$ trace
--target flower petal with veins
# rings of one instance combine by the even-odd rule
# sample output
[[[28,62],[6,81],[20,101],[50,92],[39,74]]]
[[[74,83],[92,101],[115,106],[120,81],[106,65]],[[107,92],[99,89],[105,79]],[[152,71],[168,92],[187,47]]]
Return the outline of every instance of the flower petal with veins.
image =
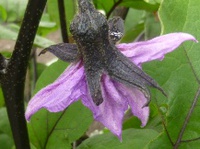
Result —
[[[79,99],[82,94],[81,87],[82,86],[86,85],[83,78],[84,76],[84,69],[82,65],[82,61],[76,64],[77,65],[72,64],[68,67],[56,81],[39,91],[31,100],[28,104],[25,115],[26,119],[29,121],[31,116],[41,108],[45,108],[51,112],[55,112],[62,111],[71,104]]]
[[[119,139],[121,139],[122,127],[122,122],[124,113],[128,108],[128,103],[126,99],[125,101],[124,95],[119,92],[114,83],[110,78],[109,76],[105,75],[104,75],[102,79],[102,92],[104,100],[104,102],[100,105],[97,107],[92,101],[90,96],[84,97],[82,99],[83,104],[86,106],[93,112],[95,120],[100,121],[105,126],[113,133],[119,137]]]
[[[189,34],[180,32],[178,33],[172,33],[160,36],[147,41],[145,41],[139,42],[118,44],[117,46],[120,51],[126,56],[130,58],[135,64],[141,67],[141,64],[145,62],[148,62],[154,60],[162,60],[164,57],[164,55],[176,49],[182,43],[188,40],[192,40],[193,41],[198,42],[195,38],[195,37]]]

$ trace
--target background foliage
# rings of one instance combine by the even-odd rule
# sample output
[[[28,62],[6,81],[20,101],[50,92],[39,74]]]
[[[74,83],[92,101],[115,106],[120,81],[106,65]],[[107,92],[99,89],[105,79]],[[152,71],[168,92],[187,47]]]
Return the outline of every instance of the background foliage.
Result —
[[[163,97],[159,91],[152,89],[152,101],[150,105],[151,113],[149,121],[146,127],[140,129],[140,122],[137,118],[130,116],[124,121],[123,128],[123,141],[121,142],[112,134],[106,129],[102,129],[100,134],[90,138],[87,131],[91,126],[93,120],[91,112],[79,102],[74,104],[64,111],[59,113],[50,113],[45,110],[41,110],[33,116],[30,123],[28,123],[28,128],[31,146],[33,149],[76,148],[83,149],[88,148],[92,149],[111,148],[125,149],[130,148],[138,149],[145,148],[162,148],[166,149],[175,148],[187,149],[192,148],[199,148],[200,144],[200,123],[199,112],[200,114],[199,100],[196,104],[194,100],[199,98],[200,83],[199,76],[200,78],[199,44],[189,42],[184,44],[179,48],[166,56],[162,62],[156,61],[143,65],[143,69],[159,83],[167,93],[168,97]],[[125,34],[121,42],[129,42],[143,40],[147,40],[159,35],[174,32],[186,32],[192,34],[199,40],[200,38],[199,30],[200,22],[199,18],[200,14],[200,0],[163,0],[162,2],[158,0],[151,0],[147,1],[141,0],[92,0],[97,9],[102,10],[107,14],[114,8],[118,6],[123,6],[129,8],[125,20]],[[0,0],[0,39],[16,40],[16,39],[26,6],[28,0]],[[57,1],[53,0],[49,0],[43,15],[34,44],[34,48],[44,48],[55,43],[45,37],[58,30],[60,26]],[[68,64],[61,61],[58,61],[49,66],[37,63],[37,71],[38,77],[35,89],[28,92],[35,92],[52,82],[61,74]],[[0,147],[3,149],[10,149],[14,147],[14,143],[5,108],[3,95],[0,89]],[[76,2],[73,0],[65,0],[66,15],[68,27],[76,11]],[[33,77],[35,70],[32,65],[29,69],[30,74],[31,84],[35,84]],[[9,52],[1,52],[5,55],[10,56]],[[68,30],[70,41],[73,40]],[[0,49],[2,51],[6,51],[6,49]],[[94,130],[100,128],[95,128],[92,124]],[[195,104],[192,108],[192,104]]]

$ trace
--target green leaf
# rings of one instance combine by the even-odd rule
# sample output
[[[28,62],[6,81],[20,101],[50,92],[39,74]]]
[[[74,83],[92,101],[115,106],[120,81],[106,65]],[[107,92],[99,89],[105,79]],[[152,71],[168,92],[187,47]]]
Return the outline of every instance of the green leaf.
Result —
[[[16,40],[17,36],[17,33],[11,30],[10,30],[4,26],[2,25],[0,25],[0,39],[5,39]]]
[[[122,43],[127,42],[131,42],[133,41],[143,32],[144,28],[144,18],[145,12],[141,10],[129,9],[129,11],[126,18],[125,23],[125,32],[124,36],[121,41]]]
[[[41,36],[45,36],[50,33],[58,29],[57,24],[56,26],[56,22],[52,22],[50,18],[50,15],[48,13],[44,13],[42,16],[38,29],[37,34]]]
[[[146,129],[151,129],[161,133],[163,131],[161,118],[157,108],[155,105],[156,104],[150,103],[150,113],[149,120],[147,124],[144,128],[141,127],[141,122],[137,117],[133,116],[126,120],[123,124],[123,130],[131,128],[143,129],[145,128]],[[132,112],[131,111],[127,111],[130,112],[132,115]],[[129,116],[129,113],[128,114]]]
[[[5,39],[16,40],[17,38],[18,31],[15,31],[8,28],[2,25],[0,25],[0,39]],[[36,35],[36,37],[34,41],[34,45],[40,47],[44,48],[54,44],[55,43],[43,37]]]
[[[143,32],[144,28],[144,23],[140,23],[142,24],[138,24],[132,28],[130,30],[126,32],[121,41],[123,44],[124,42],[127,43],[132,42]]]
[[[38,35],[37,34],[34,41],[34,45],[40,47],[45,48],[54,44],[56,44],[54,42],[46,38],[42,37]]]
[[[144,10],[151,12],[155,12],[157,11],[159,7],[159,3],[152,4],[150,3],[145,2],[147,1],[141,0],[123,0],[122,3],[120,3],[121,6],[130,7],[135,9]]]
[[[93,2],[95,6],[98,10],[103,10],[107,13],[106,14],[110,11],[113,6],[117,4],[121,6],[126,6],[124,7],[132,8],[140,10],[144,10],[146,11],[153,12],[157,11],[159,7],[159,3],[155,2],[157,3],[149,3],[143,0],[122,0],[122,2],[118,3],[116,3],[120,0],[117,1],[113,0],[106,0],[108,1],[100,0],[93,0]]]
[[[56,23],[55,22],[51,22],[49,14],[45,13],[46,14],[43,14],[40,22],[39,27],[48,28],[52,28],[56,26]]]
[[[8,118],[7,112],[5,107],[1,107],[3,108],[0,108],[0,119],[1,117],[0,124],[0,132],[7,135],[12,138],[12,134]]]
[[[34,115],[31,119],[31,121],[28,125],[31,142],[31,143],[39,149],[48,148],[48,149],[61,148],[71,148],[71,143],[76,140],[80,138],[88,128],[92,121],[92,115],[90,111],[85,107],[82,105],[80,101],[69,106],[64,112],[51,113],[44,109],[42,109],[35,114]],[[39,90],[49,84],[53,82],[64,70],[67,66],[67,63],[60,61],[58,61],[50,66],[46,69],[44,71],[37,82],[35,91],[37,92]]]
[[[145,26],[145,40],[151,39],[155,37],[160,35],[161,29],[161,25],[158,17],[156,13],[155,14],[153,13],[146,13]]]
[[[115,4],[113,0],[106,0],[108,1],[102,0],[93,0],[94,6],[95,4],[96,9],[100,10],[104,10],[106,14],[108,13],[114,4]]]
[[[40,76],[36,84],[36,86],[34,91],[35,93],[37,92],[44,87],[56,80],[67,67],[68,65],[69,64],[60,60],[58,60],[58,61],[54,63],[45,69]],[[52,75],[49,75],[50,74]]]
[[[161,63],[157,61],[146,64],[144,68],[153,78],[155,78],[167,93],[168,96],[167,101],[164,97],[163,98],[157,90],[153,98],[159,99],[159,105],[161,101],[168,105],[168,110],[165,116],[166,118],[165,124],[171,139],[174,144],[179,137],[179,134],[181,130],[187,114],[193,102],[196,93],[200,85],[199,85],[198,81],[200,77],[200,64],[199,57],[200,55],[199,44],[190,41],[181,45],[177,50],[167,55]],[[185,32],[194,35],[199,41],[200,37],[199,31],[200,21],[197,19],[200,14],[200,0],[164,0],[161,5],[159,12],[160,17],[162,26],[162,33],[165,34],[173,32]],[[200,136],[200,126],[199,128],[200,119],[199,118],[200,108],[197,104],[190,118],[187,122],[186,130],[184,131],[182,140],[188,140],[196,138]],[[165,147],[173,148],[170,140],[165,131],[161,135],[151,143],[149,148],[167,148]],[[180,147],[184,149],[195,148],[199,148],[200,140],[183,143],[179,143]]]
[[[134,128],[140,129],[141,124],[140,120],[136,117],[135,118],[134,116],[126,120],[123,124],[123,130],[127,129]]]
[[[14,142],[13,141],[8,135],[4,134],[1,134],[0,132],[0,147],[3,149],[10,149],[14,146]]]
[[[1,87],[0,88],[0,108],[4,106],[5,102],[4,103],[4,98],[3,93]]]
[[[92,137],[84,141],[77,149],[129,149],[133,148],[136,149],[141,149],[145,148],[146,145],[158,135],[158,134],[156,131],[148,129],[127,129],[123,131],[122,137],[123,141],[121,143],[120,141],[117,137],[110,133],[100,135]]]

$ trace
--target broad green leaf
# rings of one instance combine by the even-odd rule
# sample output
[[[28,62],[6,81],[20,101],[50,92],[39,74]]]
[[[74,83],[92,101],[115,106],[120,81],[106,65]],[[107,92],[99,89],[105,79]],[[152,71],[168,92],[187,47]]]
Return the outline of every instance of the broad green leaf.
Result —
[[[115,3],[114,4],[114,0],[105,0],[107,1],[103,0],[93,0],[94,6],[95,4],[96,9],[100,10],[104,10],[106,14],[107,14]]]
[[[2,25],[0,25],[0,39],[5,39],[16,40],[17,36],[17,33],[11,30],[10,30],[4,26]]]
[[[118,4],[119,0],[106,0],[108,1],[102,0],[93,0],[93,2],[96,8],[100,10],[104,10],[106,13],[107,14],[115,4],[117,7],[118,5],[123,6],[130,8],[134,8],[135,9],[148,11],[153,12],[157,11],[159,7],[159,3],[149,3],[143,0],[123,0],[119,3]]]
[[[125,32],[124,36],[121,41],[122,43],[125,42],[133,42],[139,35],[140,34],[143,32],[144,28],[144,18],[145,12],[141,10],[137,10],[133,9],[130,8],[124,23],[125,23]]]
[[[137,26],[139,24],[143,23],[145,18],[145,11],[139,10],[134,9],[130,8],[126,17],[125,22],[124,20],[125,28],[125,32],[126,34],[129,30],[133,28],[133,26]]]
[[[120,141],[117,137],[110,133],[100,135],[92,137],[84,141],[77,149],[141,149],[145,148],[146,145],[158,135],[158,134],[156,131],[148,129],[127,129],[123,131],[122,138],[123,139],[121,143]]]
[[[150,103],[150,113],[149,120],[147,124],[144,128],[141,127],[141,122],[137,117],[133,116],[126,120],[123,124],[123,130],[131,128],[143,129],[145,128],[146,129],[151,129],[161,133],[163,131],[161,118],[157,108],[155,105],[156,104]],[[132,115],[132,112],[131,111],[127,111],[130,112]]]
[[[2,25],[0,25],[0,39],[4,39],[15,40],[17,39],[17,36],[18,32],[16,31],[12,31],[14,30],[9,29],[6,27]],[[51,41],[46,38],[36,35],[36,37],[34,43],[35,46],[42,47],[44,48],[54,44],[55,43]]]
[[[0,88],[0,108],[4,106],[5,102],[4,101],[3,93],[1,87]]]
[[[159,100],[159,105],[162,101],[168,105],[165,123],[171,139],[174,144],[178,138],[180,130],[181,130],[187,114],[192,104],[196,93],[199,87],[198,80],[200,76],[200,64],[199,57],[200,55],[199,44],[189,41],[183,44],[175,51],[167,55],[162,62],[155,61],[144,65],[146,72],[156,79],[166,92],[168,97],[166,102],[166,98],[163,98],[157,90],[152,98]],[[162,34],[165,34],[173,32],[185,32],[194,35],[199,41],[200,37],[199,30],[200,22],[198,18],[200,14],[200,0],[165,0],[161,3],[161,7],[159,11],[162,27]],[[182,140],[188,140],[196,138],[200,136],[200,126],[199,128],[200,120],[199,115],[200,111],[200,107],[197,105],[194,110],[189,120],[188,120],[186,129],[184,132]],[[155,149],[156,148],[172,148],[172,144],[171,144],[165,130],[158,138],[151,143],[149,148]],[[180,148],[186,149],[193,148],[199,148],[200,140],[184,143],[180,143]]]
[[[88,128],[92,121],[92,115],[90,111],[85,107],[82,105],[80,101],[75,103],[68,107],[65,111],[56,113],[51,113],[44,109],[42,109],[35,114],[34,115],[31,119],[31,121],[28,125],[30,138],[31,139],[31,143],[39,149],[48,148],[48,149],[61,148],[69,148],[71,147],[71,143],[81,137]],[[67,66],[67,63],[60,61],[58,61],[50,66],[46,69],[44,71],[37,82],[35,92],[36,92],[47,85],[53,82],[64,70]]]
[[[157,15],[157,13],[148,13],[150,12],[146,13],[145,26],[145,40],[151,39],[155,37],[160,35],[161,29],[161,25],[159,19]]]
[[[36,84],[35,91],[34,90],[35,94],[37,92],[44,87],[56,80],[67,67],[68,65],[69,64],[60,60],[58,60],[58,61],[54,63],[45,69],[41,75],[40,76]],[[50,74],[52,75],[49,75]]]
[[[125,33],[125,34],[121,41],[123,44],[124,42],[127,43],[132,42],[143,32],[144,28],[144,23],[140,23],[142,24],[138,24]]]
[[[41,21],[40,23],[40,27],[47,28],[51,28],[55,27],[56,23],[52,22],[45,21]]]
[[[34,41],[34,45],[40,47],[45,48],[54,44],[56,44],[54,42],[46,38],[42,37],[38,35],[37,34]]]
[[[52,28],[56,26],[56,23],[51,21],[50,19],[50,15],[46,13],[45,12],[42,16],[41,20],[39,24],[39,27],[48,28]]]
[[[1,107],[0,110],[0,119],[1,117],[0,124],[0,132],[1,132],[7,135],[12,138],[12,134],[8,118],[7,112],[5,107]]]
[[[47,13],[43,13],[42,18],[41,18],[37,32],[37,34],[41,36],[45,36],[50,33],[58,29],[57,24],[56,26],[56,22],[52,22],[50,18],[50,15]]]
[[[140,129],[141,127],[140,128],[141,124],[140,120],[136,117],[133,116],[131,117],[124,122],[123,125],[123,130],[127,129],[134,128]]]
[[[123,0],[122,3],[120,3],[121,6],[130,7],[135,9],[144,10],[152,12],[156,12],[157,11],[159,7],[159,3],[152,4],[150,3],[145,2],[147,1],[141,0]]]
[[[8,135],[4,134],[1,134],[0,132],[0,147],[3,149],[10,149],[14,146],[14,142],[13,141]]]
[[[43,109],[36,113],[31,119],[31,121],[29,125],[28,123],[29,133],[31,143],[39,149],[48,148],[48,149],[61,148],[70,148],[71,143],[76,140],[80,138],[88,128],[92,121],[92,115],[90,111],[85,107],[82,105],[80,101],[79,101],[70,106],[66,111],[55,113],[50,113],[47,111]]]

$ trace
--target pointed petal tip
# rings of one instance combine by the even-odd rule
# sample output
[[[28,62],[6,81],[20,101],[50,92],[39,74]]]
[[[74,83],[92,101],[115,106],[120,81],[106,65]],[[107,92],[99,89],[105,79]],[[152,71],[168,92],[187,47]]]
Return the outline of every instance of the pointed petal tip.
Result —
[[[183,39],[184,37],[186,42],[186,40],[191,40],[197,43],[198,43],[198,40],[192,35],[188,33],[178,32],[176,33],[170,33],[173,34],[180,34],[180,38],[182,34]]]
[[[27,122],[30,122],[30,120],[34,112],[31,112],[29,108],[28,106],[25,112],[25,118]]]
[[[27,122],[28,124],[30,121],[30,117],[25,115],[25,119]]]
[[[122,141],[122,129],[119,131],[114,132],[110,130],[112,134],[113,133],[120,141],[121,143]]]
[[[121,143],[122,143],[122,135],[120,134],[121,135],[117,136]]]
[[[145,127],[147,123],[141,123],[141,126],[139,127],[144,128]]]
[[[178,47],[184,42],[188,41],[192,41],[198,43],[198,40],[192,35],[188,33],[179,32],[175,32],[173,33],[165,34],[154,38],[150,40],[140,42],[130,43],[127,44],[123,43],[118,45],[117,46],[122,53],[126,56],[130,58],[136,65],[141,66],[142,63],[154,60],[163,60],[165,54],[169,53],[173,51]]]

